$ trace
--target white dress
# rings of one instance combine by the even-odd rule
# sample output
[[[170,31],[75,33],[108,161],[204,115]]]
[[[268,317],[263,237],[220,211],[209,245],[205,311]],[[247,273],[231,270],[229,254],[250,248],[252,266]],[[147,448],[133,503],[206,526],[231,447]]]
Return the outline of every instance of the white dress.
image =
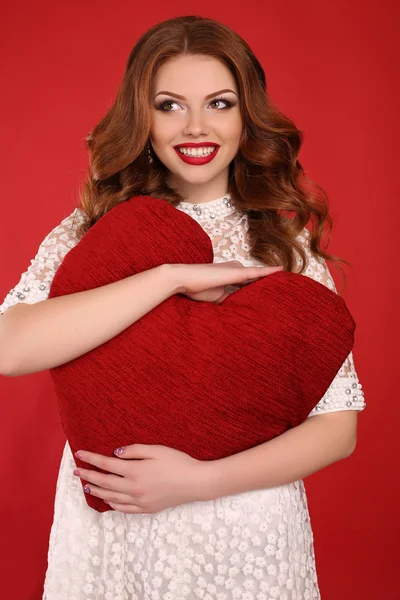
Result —
[[[80,480],[72,474],[75,464],[68,442],[64,446],[57,483],[53,522],[51,530],[43,600],[230,600],[303,600],[320,599],[315,562],[313,536],[303,480],[273,488],[251,491],[214,500],[188,503],[153,514],[125,514],[117,511],[97,512],[87,506]],[[18,302],[36,303],[47,299],[52,278],[67,252],[77,243],[76,225],[83,218],[80,210],[76,209],[43,239],[35,258],[14,289],[9,292],[0,308],[0,314]],[[214,247],[214,263],[238,259],[244,266],[263,265],[249,256],[247,216],[234,208],[228,196],[198,205],[182,202],[176,207],[195,219],[209,236]],[[351,353],[337,374],[328,391],[308,417],[325,412],[345,410],[362,410],[366,407]],[[310,233],[305,229],[298,238],[306,248],[308,263],[304,274],[336,291],[334,283],[324,260],[313,256],[307,246]]]

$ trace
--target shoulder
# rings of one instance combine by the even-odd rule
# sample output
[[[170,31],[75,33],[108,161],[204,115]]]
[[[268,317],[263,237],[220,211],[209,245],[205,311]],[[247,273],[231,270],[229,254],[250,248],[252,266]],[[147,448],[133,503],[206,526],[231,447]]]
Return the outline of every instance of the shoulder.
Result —
[[[77,207],[72,213],[67,216],[47,234],[38,247],[34,256],[29,262],[24,272],[20,275],[20,279],[8,293],[0,306],[0,314],[3,314],[6,309],[19,302],[34,303],[47,299],[52,280],[58,268],[66,255],[80,241],[79,226],[85,221],[85,213]]]
[[[309,230],[305,227],[299,235],[295,238],[301,245],[304,251],[306,261],[304,269],[301,272],[302,275],[307,276],[324,285],[333,291],[337,293],[336,287],[328,266],[325,259],[315,254],[312,251],[310,247],[310,242],[311,236]],[[302,261],[300,256],[295,249],[296,270],[299,272],[302,266]]]

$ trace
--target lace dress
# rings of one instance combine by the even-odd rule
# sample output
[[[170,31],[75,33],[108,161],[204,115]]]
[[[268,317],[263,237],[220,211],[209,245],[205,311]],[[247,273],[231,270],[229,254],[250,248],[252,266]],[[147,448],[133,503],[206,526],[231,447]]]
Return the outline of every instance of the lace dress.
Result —
[[[125,514],[117,511],[97,512],[87,506],[79,478],[72,475],[75,464],[68,442],[65,443],[58,476],[43,600],[231,600],[303,600],[320,599],[315,562],[313,536],[303,480],[276,487],[221,497],[215,500],[188,503],[152,514]],[[0,308],[0,314],[17,302],[36,303],[47,299],[52,278],[67,252],[77,243],[76,226],[83,218],[80,209],[76,209],[43,239],[35,257],[15,288],[9,292]],[[215,263],[237,259],[245,266],[263,265],[250,256],[246,237],[248,229],[246,215],[235,209],[228,195],[210,202],[194,205],[183,201],[176,207],[196,220],[212,240]],[[345,410],[363,410],[365,406],[362,389],[355,370],[351,353],[338,372],[328,391],[309,415]],[[308,247],[309,232],[305,229],[298,238],[307,249],[307,268],[303,274],[336,291],[335,286],[324,260],[313,256]]]

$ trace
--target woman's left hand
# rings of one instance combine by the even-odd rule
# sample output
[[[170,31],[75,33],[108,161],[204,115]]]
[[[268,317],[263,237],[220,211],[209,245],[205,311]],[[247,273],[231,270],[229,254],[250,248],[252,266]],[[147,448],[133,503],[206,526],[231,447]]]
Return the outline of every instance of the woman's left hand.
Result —
[[[198,460],[185,453],[166,446],[158,445],[133,444],[125,447],[125,451],[114,458],[86,451],[79,451],[78,458],[107,472],[106,474],[95,471],[79,468],[73,472],[87,482],[91,494],[104,500],[115,510],[125,513],[155,513],[183,503],[210,499],[209,472],[211,462]]]

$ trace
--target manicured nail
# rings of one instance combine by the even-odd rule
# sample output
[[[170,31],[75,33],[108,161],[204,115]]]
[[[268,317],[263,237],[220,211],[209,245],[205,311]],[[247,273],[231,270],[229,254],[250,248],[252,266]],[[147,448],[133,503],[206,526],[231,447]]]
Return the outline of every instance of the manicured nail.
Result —
[[[125,452],[125,448],[123,447],[119,447],[114,450],[114,454],[116,455],[120,455],[124,453]]]
[[[85,493],[91,493],[90,487],[87,485],[85,485],[83,489]]]
[[[77,451],[75,454],[76,457],[82,460],[83,460],[83,457],[80,451]]]

